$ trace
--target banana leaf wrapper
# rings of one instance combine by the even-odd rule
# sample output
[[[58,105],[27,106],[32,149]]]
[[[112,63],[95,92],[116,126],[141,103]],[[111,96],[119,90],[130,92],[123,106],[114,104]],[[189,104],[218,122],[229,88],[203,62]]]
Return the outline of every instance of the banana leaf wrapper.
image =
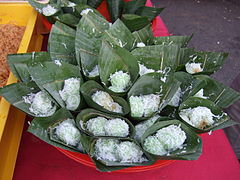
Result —
[[[180,57],[180,47],[177,45],[153,45],[155,46],[150,46],[142,47],[134,49],[131,53],[137,58],[138,63],[142,64],[143,65],[149,69],[152,69],[166,74],[170,72],[174,72],[177,68]]]
[[[84,14],[79,23],[77,27],[75,46],[76,56],[78,64],[82,68],[84,75],[90,78],[90,77],[89,73],[98,65],[98,61],[99,53],[101,47],[103,32],[109,28],[109,24],[106,19],[99,15],[93,12],[88,12],[88,14]]]
[[[122,16],[122,20],[123,22],[128,28],[131,32],[137,31],[145,27],[150,24],[152,23],[149,21],[147,17],[144,17],[133,14],[123,14]]]
[[[155,161],[155,160],[150,154],[143,150],[139,144],[134,139],[126,138],[120,138],[122,139],[114,138],[110,138],[113,139],[117,139],[121,141],[121,142],[126,141],[134,142],[137,146],[139,146],[142,151],[144,152],[144,156],[148,161],[140,163],[125,163],[109,161],[98,160],[94,155],[95,152],[94,147],[97,140],[98,139],[92,139],[90,146],[90,150],[89,153],[88,153],[91,158],[95,164],[98,170],[104,172],[114,171],[116,170],[123,169],[128,167],[139,166],[144,166],[153,164]]]
[[[223,65],[224,62],[228,56],[228,53],[220,52],[205,52],[195,51],[189,56],[189,60],[190,59],[188,63],[201,63],[202,72],[196,73],[197,74],[203,74],[210,75],[214,73],[220,69]]]
[[[62,11],[61,7],[59,3],[56,3],[58,2],[54,0],[50,0],[50,1],[46,3],[42,3],[38,2],[35,0],[28,0],[28,3],[37,10],[37,11],[45,16],[52,16],[57,14],[61,14],[62,12]],[[47,14],[44,14],[44,8],[49,8],[47,7],[51,7],[55,9],[56,10],[52,12],[54,13]]]
[[[80,18],[79,18],[75,16],[70,13],[65,13],[63,14],[57,15],[52,18],[57,22],[60,22],[71,27],[72,28],[76,28],[76,27],[79,22]]]
[[[102,2],[104,0],[87,0],[87,4],[92,7],[94,8],[98,8]]]
[[[39,63],[47,61],[51,61],[51,58],[49,53],[47,52],[34,52],[30,53],[26,53],[14,54],[8,55],[7,60],[8,58],[8,63],[10,67],[11,71],[18,80],[22,82],[28,82],[32,81],[32,77],[30,75],[28,71],[28,64],[31,63]]]
[[[128,104],[123,98],[109,94],[112,97],[113,101],[117,103],[122,107],[123,113],[118,113],[110,111],[109,111],[102,106],[101,106],[92,100],[92,96],[95,92],[100,91],[106,91],[101,85],[96,82],[92,80],[85,82],[81,87],[81,92],[85,100],[89,107],[91,107],[100,111],[105,112],[111,114],[119,115],[123,116],[129,113],[130,109]]]
[[[108,30],[104,32],[103,40],[110,42],[110,44],[117,45],[124,48],[128,50],[130,50],[134,48],[136,44],[136,40],[129,29],[128,28],[119,18],[118,20],[113,23]]]
[[[81,141],[79,138],[79,142],[77,146],[73,146],[64,142],[60,139],[59,138],[56,134],[56,129],[59,124],[68,119],[60,119],[62,120],[58,120],[56,121],[48,127],[48,131],[50,140],[51,140],[59,144],[61,144],[72,149],[76,151],[84,152],[84,148],[83,150],[81,143]]]
[[[179,126],[180,124],[181,129],[185,132],[187,137],[185,141],[184,145],[182,149],[178,149],[169,153],[166,155],[161,155],[163,156],[157,155],[156,155],[149,153],[152,155],[157,159],[164,160],[195,160],[199,158],[202,152],[202,141],[201,139],[196,133],[183,123],[178,120],[168,120],[164,121],[158,122],[151,126],[143,135],[141,141],[142,148],[146,150],[144,147],[144,143],[146,138],[149,136],[153,135],[160,129],[168,126],[173,125]]]
[[[169,45],[173,44],[178,45],[182,48],[186,48],[190,40],[192,39],[193,35],[189,36],[172,36],[156,37],[154,39],[154,44],[157,45]]]
[[[176,66],[177,66],[176,72],[177,71],[185,71],[185,64],[190,61],[190,57],[194,52],[194,48],[180,48],[179,57],[177,60]]]
[[[151,7],[143,6],[145,7],[140,7],[136,12],[136,14],[140,16],[146,17],[151,21],[155,19],[153,18],[155,18],[165,9],[163,8]]]
[[[135,14],[138,9],[144,7],[147,1],[148,0],[131,0],[133,1],[124,2],[124,8],[123,13],[128,14],[126,13],[131,14]]]
[[[56,147],[57,147],[74,152],[81,152],[75,147],[67,145],[63,142],[56,138],[55,136],[53,137],[49,129],[50,127],[54,126],[55,123],[68,119],[68,118],[73,119],[74,119],[71,113],[68,111],[64,109],[59,109],[53,116],[45,118],[42,117],[34,118],[28,128],[28,132],[32,133],[34,135],[45,142]]]
[[[204,96],[207,96],[209,100],[213,101],[215,104],[221,108],[226,108],[233,104],[238,100],[240,99],[240,93],[225,85],[213,79],[208,76],[204,75],[199,75],[195,78],[203,81],[207,83],[206,84],[203,88],[204,92]]]
[[[71,16],[78,19],[79,22],[80,16],[81,18],[80,14],[76,13],[76,6],[80,4],[86,4],[87,2],[87,0],[70,1],[68,1],[70,0],[62,0],[57,3],[59,3],[61,8],[63,12],[63,14],[61,15],[68,14],[73,15]],[[59,20],[59,21],[64,23],[65,24],[70,24],[70,25],[72,24],[66,21],[66,23],[62,22],[64,21]]]
[[[144,75],[140,77],[132,87],[128,93],[128,99],[132,96],[138,96],[143,95],[156,94],[160,95],[160,102],[158,111],[161,112],[161,111],[169,102],[176,92],[180,86],[180,82],[176,80],[173,76],[168,76],[167,75],[166,80],[164,75],[159,73],[150,73]],[[145,120],[151,117],[130,117],[137,120]],[[156,113],[152,115],[152,116],[156,114],[157,112]]]
[[[98,111],[94,109],[83,109],[78,115],[76,119],[76,123],[79,129],[80,129],[85,133],[90,136],[99,137],[107,137],[111,138],[113,136],[96,136],[89,131],[87,130],[86,125],[85,123],[89,120],[93,118],[100,117],[98,116],[103,117],[109,120],[111,119],[118,118],[122,119],[123,120],[128,124],[129,128],[129,134],[130,135],[126,136],[131,138],[134,137],[135,133],[135,129],[131,122],[126,118],[116,115],[109,114],[99,111]],[[122,137],[117,137],[120,138]],[[116,137],[115,135],[114,137]]]
[[[201,98],[194,97],[190,97],[179,106],[179,112],[184,109],[193,108],[200,107],[198,106],[206,107],[211,110],[211,111],[215,116],[213,117],[214,123],[213,125],[209,125],[202,129],[192,126],[182,119],[182,121],[186,124],[197,133],[202,133],[216,130],[228,127],[234,125],[238,124],[237,123],[231,120],[229,116],[224,112],[223,112],[221,108],[220,108],[213,102],[209,100]]]
[[[75,41],[76,31],[70,27],[66,25],[59,22],[56,22],[52,27],[49,38],[48,45],[48,49],[51,57],[53,61],[56,60],[64,61],[69,63],[72,64],[77,64],[76,60],[75,49],[74,45]]]
[[[37,116],[29,110],[31,104],[29,104],[24,101],[23,97],[28,95],[32,93],[35,94],[39,92],[40,91],[39,87],[34,83],[36,82],[30,82],[24,83],[18,82],[20,83],[14,83],[0,88],[0,96],[4,97],[8,102],[17,108],[26,113],[32,116]],[[48,97],[51,99],[52,99],[50,96]]]
[[[147,25],[147,26],[137,31],[135,31],[132,33],[136,40],[136,43],[141,43],[141,42],[145,44],[146,46],[148,45],[152,45],[153,43],[154,36],[152,30],[151,25]]]
[[[183,72],[178,72],[174,73],[174,76],[177,80],[181,82],[181,86],[180,84],[182,94],[180,99],[180,103],[185,101],[186,100],[190,97],[195,95],[198,91],[207,85],[207,81],[206,83],[205,79],[195,78],[198,76],[194,76],[190,74]],[[205,95],[205,92],[204,93]]]
[[[64,82],[66,79],[73,78],[79,78],[80,80],[80,87],[83,83],[83,79],[80,72],[78,67],[71,64],[69,64],[65,62],[60,62],[60,64],[56,64],[55,62],[47,62],[43,63],[33,64],[28,66],[28,70],[36,83],[39,87],[49,93],[54,100],[63,108],[66,108],[66,104],[61,97],[59,93],[63,88],[64,86]],[[84,102],[81,101],[83,100],[80,95],[80,102],[78,108],[75,110],[77,111],[84,106]],[[80,94],[80,90],[79,93]]]
[[[100,49],[99,62],[99,66],[100,78],[103,84],[108,88],[111,84],[109,79],[112,74],[119,71],[123,71],[124,73],[128,73],[129,76],[130,74],[130,82],[129,86],[125,89],[125,92],[121,93],[117,93],[112,91],[108,89],[110,91],[115,94],[117,94],[121,96],[125,94],[130,89],[132,84],[137,80],[139,71],[139,67],[136,59],[130,52],[125,49],[115,45],[111,45],[111,44],[105,41],[103,41],[101,51]]]
[[[124,1],[122,0],[107,0],[107,8],[109,12],[110,16],[111,22],[115,22],[118,18],[121,18],[122,13],[124,5]]]

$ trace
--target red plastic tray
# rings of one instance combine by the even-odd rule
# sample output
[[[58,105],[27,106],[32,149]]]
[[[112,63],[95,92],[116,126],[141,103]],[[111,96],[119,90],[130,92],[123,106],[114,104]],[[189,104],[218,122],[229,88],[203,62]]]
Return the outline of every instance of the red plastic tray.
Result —
[[[157,160],[153,165],[143,166],[130,167],[125,169],[115,171],[113,172],[128,173],[135,172],[139,172],[156,169],[159,168],[166,166],[176,161],[174,160]],[[96,168],[95,164],[94,164],[89,156],[85,154],[73,152],[56,147],[58,150],[70,158],[80,163],[92,168]]]

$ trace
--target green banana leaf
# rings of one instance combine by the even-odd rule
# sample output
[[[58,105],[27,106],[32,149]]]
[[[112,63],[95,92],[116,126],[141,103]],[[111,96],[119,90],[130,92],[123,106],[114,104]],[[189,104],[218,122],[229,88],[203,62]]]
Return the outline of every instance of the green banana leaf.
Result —
[[[81,65],[83,72],[85,76],[89,77],[89,73],[98,65],[98,58],[99,52],[101,45],[101,37],[104,31],[108,29],[109,28],[109,24],[103,17],[91,12],[87,13],[89,14],[84,14],[77,27],[76,37],[75,44],[75,48],[77,56],[76,55],[79,66]]]
[[[51,30],[48,42],[48,47],[52,60],[59,60],[67,62],[73,64],[77,64],[76,62],[74,45],[75,41],[76,31],[68,26],[59,22],[56,22],[53,26]]]
[[[149,18],[145,17],[144,17],[132,14],[123,14],[122,16],[122,20],[123,22],[128,28],[131,32],[137,31],[141,29],[150,24],[152,23],[147,19]]]
[[[50,0],[49,2],[45,3],[40,3],[35,0],[28,0],[28,3],[37,10],[37,11],[45,16],[52,16],[62,12],[61,9],[60,4],[57,4],[56,1]],[[55,10],[51,12],[51,10],[48,10],[49,14],[44,13],[44,11],[45,13],[44,8],[49,8],[47,7],[54,8]]]
[[[90,74],[93,70],[98,64],[99,48],[100,50],[101,45],[101,41],[99,38],[91,37],[86,33],[81,31],[77,31],[77,34],[75,42],[76,56],[78,64],[81,68],[83,72],[84,76],[90,78],[94,76]],[[97,73],[93,75],[95,76],[99,76],[99,73]]]
[[[121,18],[121,16],[123,9],[124,5],[124,1],[122,0],[107,0],[107,7],[110,15],[111,21],[111,22],[115,22],[118,18]]]
[[[90,36],[98,38],[102,36],[103,32],[108,29],[109,29],[109,24],[107,20],[101,15],[99,13],[95,13],[95,11],[91,12],[90,10],[87,14],[83,14],[81,19],[78,25],[77,30],[80,30],[87,33]]]
[[[161,116],[169,118],[168,119],[168,120],[171,119],[177,119],[179,118],[178,113],[178,107],[170,106],[169,104],[165,107],[164,107],[160,114]]]
[[[109,79],[111,75],[118,71],[121,71],[126,72],[130,75],[131,81],[131,86],[137,80],[139,71],[139,67],[135,57],[128,51],[125,49],[115,45],[112,45],[107,42],[103,41],[99,57],[99,68],[100,78],[103,84],[107,87],[111,86]],[[125,91],[126,92],[130,89],[130,85]],[[115,93],[118,94],[123,94],[121,93]]]
[[[201,80],[206,82],[206,84],[203,88],[204,92],[204,96],[207,96],[209,100],[213,101],[213,102],[221,108],[227,108],[238,100],[240,99],[240,93],[225,85],[213,79],[208,76],[204,75],[198,75],[197,74],[196,79]]]
[[[81,15],[82,11],[87,9],[91,9],[94,13],[100,16],[102,16],[98,10],[88,5],[83,3],[81,3],[77,4],[77,6],[75,7],[76,13],[77,13]]]
[[[129,113],[130,109],[128,104],[123,98],[111,95],[110,95],[114,101],[115,102],[119,104],[122,108],[123,109],[123,113],[117,113],[109,111],[96,103],[92,100],[92,96],[95,92],[100,91],[104,91],[106,92],[102,86],[96,82],[92,80],[85,82],[81,87],[81,92],[85,100],[89,107],[91,107],[100,111],[105,112],[110,114],[114,114],[123,115],[123,116]]]
[[[110,30],[105,31],[105,33],[103,37],[103,40],[110,42],[112,44],[119,45],[117,46],[123,47],[128,50],[130,50],[134,48],[135,46],[135,41],[136,41],[134,37],[131,32],[126,26],[119,18],[109,29]]]
[[[16,77],[22,82],[30,82],[32,79],[28,71],[27,63],[40,62],[51,61],[51,58],[49,53],[47,52],[33,52],[31,53],[26,53],[14,54],[8,55],[7,60],[8,58],[8,63],[10,67],[11,71],[14,75]]]
[[[205,74],[209,75],[213,73],[214,73],[221,68],[225,60],[228,56],[228,53],[218,52],[199,52],[195,51],[194,53],[189,56],[190,60],[189,63],[193,63],[191,62],[198,63],[202,63],[201,68],[204,70],[201,72],[195,74]]]
[[[129,128],[129,135],[127,137],[133,138],[135,134],[135,129],[131,122],[126,118],[116,115],[109,114],[93,109],[88,108],[81,111],[76,118],[76,123],[79,129],[80,129],[85,133],[90,136],[93,136],[95,135],[93,134],[86,129],[86,122],[91,119],[94,118],[99,117],[97,116],[103,117],[109,120],[111,119],[118,118],[122,119],[123,120],[128,124]],[[96,137],[102,137],[100,136],[95,136]],[[107,136],[110,137],[112,136]]]
[[[62,1],[62,0],[60,2],[61,7],[63,11],[63,16],[66,13],[72,14],[74,16],[78,18],[78,22],[80,20],[81,16],[79,12],[78,13],[79,8],[87,4],[87,0],[76,0],[70,1],[66,0]]]
[[[87,4],[92,7],[94,8],[98,8],[102,2],[104,0],[87,0]]]
[[[211,111],[215,116],[213,117],[214,123],[214,124],[203,129],[201,129],[194,127],[183,120],[181,120],[185,123],[196,132],[199,133],[207,132],[216,130],[231,126],[237,124],[236,122],[232,121],[228,115],[222,111],[222,109],[218,107],[215,103],[209,100],[201,98],[194,97],[190,97],[179,106],[179,112],[184,109],[199,107],[199,106],[206,107],[211,110]]]
[[[68,0],[70,1],[77,4],[88,4],[86,3],[90,0]]]
[[[194,53],[194,48],[180,48],[179,55],[179,57],[177,63],[176,62],[177,67],[176,71],[184,71],[185,69],[185,65],[189,60],[190,62],[190,58],[188,57],[192,56],[190,55]]]
[[[135,14],[138,9],[144,7],[146,3],[147,0],[133,0],[131,1],[125,2],[124,4],[124,8],[123,13],[128,14]]]
[[[127,166],[107,166],[102,163],[101,163],[95,159],[92,159],[92,160],[94,163],[98,171],[103,172],[110,172],[119,170],[124,169],[129,167]]]
[[[154,38],[152,30],[151,25],[147,25],[147,26],[139,30],[132,33],[136,40],[138,40],[135,42],[139,43],[143,42],[146,46],[152,45],[153,44],[153,40]]]
[[[177,62],[179,61],[179,57],[180,47],[177,45],[153,45],[155,46],[150,46],[142,47],[134,49],[131,53],[136,57],[139,63],[144,65],[146,67],[153,70],[162,72],[163,74],[164,72],[166,73],[175,71],[177,67]]]
[[[55,123],[61,120],[63,120],[69,118],[73,119],[73,118],[72,114],[68,111],[64,109],[59,109],[53,116],[45,118],[40,117],[36,118],[33,119],[29,127],[28,126],[28,131],[40,139],[51,145],[70,151],[75,152],[81,152],[75,148],[67,146],[61,143],[51,140],[49,134],[49,127]]]
[[[70,26],[74,28],[76,27],[80,19],[80,18],[77,17],[69,13],[65,13],[60,15],[54,16],[53,16],[56,20],[57,21],[58,21],[66,25]]]
[[[68,144],[63,141],[57,136],[56,131],[57,126],[61,125],[59,124],[66,120],[69,118],[65,118],[67,119],[62,119],[54,121],[54,123],[53,123],[49,126],[47,130],[48,130],[48,132],[50,140],[51,140],[59,144],[61,144],[77,151],[84,152],[84,150],[81,144],[81,141],[79,141],[77,146],[73,146],[69,144]],[[71,118],[73,121],[76,128],[75,120],[74,122],[73,118]],[[79,131],[80,133],[80,130]],[[80,134],[81,136],[81,133]]]
[[[146,17],[151,21],[157,16],[161,13],[164,8],[149,7],[145,6],[144,7],[140,7],[136,12],[136,14],[141,16]]]
[[[24,102],[23,96],[27,96],[29,94],[34,93],[34,94],[40,91],[40,90],[37,85],[33,82],[21,83],[14,83],[0,88],[0,96],[4,97],[8,102],[17,108],[26,113],[32,116],[36,116],[28,109],[30,108],[30,104]]]
[[[182,130],[186,133],[187,138],[185,141],[185,146],[181,149],[176,150],[167,154],[167,155],[160,156],[152,154],[156,159],[169,160],[195,160],[199,158],[202,152],[202,141],[200,137],[193,131],[183,123],[178,120],[168,120],[164,121],[158,122],[151,126],[143,135],[141,141],[142,148],[146,150],[144,146],[144,142],[147,137],[155,134],[159,129],[172,125],[180,126]]]
[[[82,133],[80,139],[81,144],[84,150],[84,153],[88,154],[90,151],[91,141],[95,138],[90,136],[89,136],[84,133]]]
[[[207,81],[206,83],[205,79],[195,78],[197,77],[184,72],[176,72],[175,74],[174,72],[174,77],[179,81],[181,82],[181,88],[182,96],[180,102],[182,102],[189,98],[189,97],[193,96],[201,89],[207,85]],[[204,93],[205,95],[205,92]]]
[[[152,94],[159,94],[160,96],[159,112],[167,105],[174,95],[178,89],[181,83],[171,76],[167,76],[167,77],[162,74],[158,73],[150,73],[144,75],[140,77],[132,87],[128,93],[128,99],[132,96],[136,96]],[[138,118],[136,117],[132,117],[133,119],[140,120],[145,120],[149,118],[151,117],[142,117]]]
[[[59,91],[63,89],[64,85],[64,80],[71,78],[80,78],[80,82],[81,86],[83,83],[83,79],[79,71],[78,67],[64,62],[60,62],[60,64],[56,64],[55,62],[46,62],[39,64],[35,64],[31,66],[29,64],[28,70],[31,75],[38,86],[48,92],[51,96],[62,108],[66,108],[66,104],[65,103],[62,99],[59,93]],[[82,106],[83,104],[80,99],[80,103],[78,108],[76,109],[79,110]]]
[[[174,44],[178,45],[182,48],[186,48],[189,42],[192,38],[193,37],[193,33],[191,36],[172,36],[156,37],[154,39],[154,44],[157,45],[169,45]]]
[[[122,165],[123,167],[123,168],[135,166],[141,166],[150,165],[154,163],[155,162],[154,158],[145,151],[144,151],[138,143],[138,142],[133,139],[129,138],[109,138],[112,139],[117,139],[121,141],[119,142],[129,141],[134,143],[138,146],[139,146],[144,153],[144,156],[148,161],[140,163],[127,163],[115,162],[111,161],[97,160],[94,153],[95,153],[95,144],[97,140],[98,139],[94,139],[91,143],[91,145],[89,155],[92,159],[95,162],[99,162],[99,163],[104,165],[102,170],[102,166],[97,166],[98,170],[103,171],[105,171],[105,166],[109,167],[107,171],[111,171],[118,170]],[[100,138],[103,139],[107,139],[105,138]],[[112,167],[114,168],[111,168]]]
[[[92,160],[96,166],[97,170],[98,170],[102,172],[109,172],[118,170],[123,169],[128,167],[119,166],[118,168],[117,166],[111,167],[105,165],[94,159],[92,159]],[[84,134],[81,135],[81,140],[80,140],[83,147],[86,153],[87,152],[89,155],[90,151],[91,145],[94,140],[94,137],[88,136]]]

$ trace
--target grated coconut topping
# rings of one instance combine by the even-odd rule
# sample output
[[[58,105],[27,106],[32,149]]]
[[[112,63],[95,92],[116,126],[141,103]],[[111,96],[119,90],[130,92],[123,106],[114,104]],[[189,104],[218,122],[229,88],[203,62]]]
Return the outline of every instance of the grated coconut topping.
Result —
[[[130,85],[130,75],[127,73],[122,72],[124,71],[119,71],[115,72],[116,73],[110,75],[109,81],[111,82],[111,87],[110,85],[109,89],[115,92],[125,92],[126,88]]]
[[[106,118],[98,116],[98,117],[90,119],[86,122],[87,130],[92,133],[96,136],[102,136],[106,135],[104,125],[105,127],[105,125],[108,120]]]
[[[86,9],[81,11],[83,12],[79,13],[83,16],[83,15],[87,15],[89,12],[93,12],[93,10],[89,8]]]
[[[81,150],[82,148],[82,147],[80,143],[80,135],[81,137],[80,131],[76,128],[75,123],[73,119],[67,119],[62,122],[56,127],[55,132],[59,139],[68,145],[74,146],[78,146]]]
[[[54,63],[58,66],[62,66],[62,64],[60,60],[54,60]]]
[[[136,133],[134,139],[136,139],[139,143],[140,141],[142,136],[148,128],[154,124],[160,116],[159,115],[155,115],[157,116],[154,116],[151,118],[145,121],[140,123],[135,126]]]
[[[51,16],[55,14],[58,10],[52,6],[50,5],[48,5],[42,9],[42,11],[43,15],[47,16]]]
[[[204,99],[208,99],[208,97],[204,96],[204,91],[205,90],[201,89],[193,96],[196,97],[203,98]]]
[[[141,76],[145,74],[155,72],[155,70],[147,68],[147,67],[142,64],[139,63],[139,75]]]
[[[110,95],[106,92],[102,91],[96,91],[92,96],[92,100],[96,103],[103,107],[109,111],[115,112],[117,113],[121,113],[123,112],[122,108],[118,103],[114,102],[114,101]]]
[[[159,106],[160,102],[160,96],[158,95],[153,94],[149,94],[149,95],[131,96],[129,99],[131,111],[131,115],[134,117],[148,117],[152,115],[153,114],[158,111]]]
[[[171,100],[168,104],[169,105],[175,107],[179,106],[179,104],[182,94],[181,88],[179,87],[177,91],[174,95]]]
[[[214,123],[213,117],[215,117],[215,116],[211,111],[209,108],[200,106],[195,108],[190,108],[181,110],[179,114],[181,118],[189,124],[197,128],[203,129],[207,126],[213,125]]]
[[[143,155],[143,151],[141,150],[139,146],[137,146],[134,142],[126,141],[120,142],[120,140],[114,139],[98,139],[95,145],[95,152],[94,156],[99,160],[111,161],[115,162],[126,163],[140,163],[147,160]]]
[[[77,109],[80,103],[80,78],[71,78],[64,80],[64,85],[63,89],[59,91],[60,96],[65,103],[67,109],[73,111]]]
[[[189,74],[193,74],[198,73],[203,71],[203,68],[201,67],[202,63],[187,63],[185,66],[186,70]]]
[[[114,118],[116,119],[112,119],[108,121],[107,121],[104,127],[105,131],[107,136],[111,136],[126,137],[129,135],[129,125],[123,120],[119,118]]]
[[[146,45],[142,42],[139,43],[138,42],[136,46],[139,47],[145,47]]]
[[[22,97],[24,102],[28,104],[30,104],[29,110],[34,114],[38,117],[47,117],[53,115],[55,112],[57,107],[56,106],[46,93],[42,91],[39,92],[35,94],[31,93],[26,96],[24,96]]]
[[[87,128],[88,131],[92,133],[96,136],[112,136],[123,137],[127,137],[129,134],[129,125],[123,120],[119,118],[111,119],[109,120],[103,117],[99,116],[98,117],[90,119],[86,122]]]
[[[147,137],[144,142],[144,146],[147,151],[153,154],[160,155],[168,155],[173,151],[177,150],[178,149],[182,149],[184,143],[187,137],[186,138],[186,133],[180,128],[180,124],[179,126],[175,125],[172,125],[159,129],[155,135]]]

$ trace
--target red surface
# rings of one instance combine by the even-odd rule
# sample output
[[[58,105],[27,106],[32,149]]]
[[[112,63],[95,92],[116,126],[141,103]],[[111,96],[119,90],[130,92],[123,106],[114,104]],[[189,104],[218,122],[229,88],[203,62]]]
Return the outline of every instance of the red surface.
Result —
[[[159,160],[152,165],[144,166],[140,166],[127,168],[120,170],[114,172],[119,173],[124,173],[141,172],[156,169],[166,166],[173,163],[173,162],[177,162],[174,160]],[[87,166],[95,169],[95,167],[94,163],[93,163],[88,155],[83,154],[69,151],[56,147],[58,150],[70,158]]]

